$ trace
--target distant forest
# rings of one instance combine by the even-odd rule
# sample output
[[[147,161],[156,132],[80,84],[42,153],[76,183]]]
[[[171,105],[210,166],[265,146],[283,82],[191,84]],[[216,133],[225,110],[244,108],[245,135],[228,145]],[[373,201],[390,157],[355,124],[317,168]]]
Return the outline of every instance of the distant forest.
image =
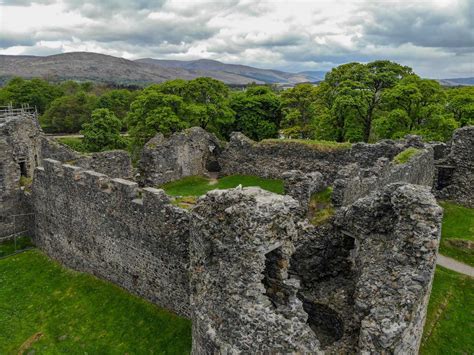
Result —
[[[411,68],[388,61],[376,61],[365,64],[351,62],[332,69],[318,85],[300,84],[285,90],[269,85],[249,85],[244,88],[230,87],[217,80],[203,77],[187,81],[179,79],[151,85],[145,88],[119,88],[87,82],[81,83],[70,81],[52,83],[42,79],[11,78],[0,90],[0,104],[17,106],[28,104],[37,108],[43,130],[48,133],[84,133],[92,149],[99,150],[123,147],[124,141],[120,139],[120,132],[128,132],[130,137],[127,143],[138,149],[158,132],[168,135],[192,126],[199,126],[215,134],[222,139],[227,139],[232,131],[239,131],[255,140],[280,137],[348,142],[373,142],[387,138],[399,138],[409,134],[419,134],[426,140],[447,141],[455,129],[461,126],[474,124],[474,87],[444,88],[435,80],[423,79],[416,75]]]

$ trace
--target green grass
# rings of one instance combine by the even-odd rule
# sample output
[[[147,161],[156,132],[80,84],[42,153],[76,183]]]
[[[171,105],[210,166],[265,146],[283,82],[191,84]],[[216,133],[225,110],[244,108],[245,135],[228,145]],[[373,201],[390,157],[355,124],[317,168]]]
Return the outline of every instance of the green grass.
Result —
[[[216,183],[212,184],[212,180],[202,177],[196,176],[186,177],[182,179],[165,184],[161,186],[169,195],[176,196],[199,196],[204,194],[211,190],[218,189],[227,189],[237,187],[240,183],[243,187],[254,186],[258,186],[264,189],[275,193],[282,194],[284,193],[283,182],[282,180],[274,179],[266,179],[254,176],[240,175],[234,175],[220,178]]]
[[[60,138],[57,138],[57,141],[68,146],[75,151],[83,153],[88,153],[88,150],[83,146],[82,142],[82,138],[76,137],[64,137]]]
[[[191,347],[191,322],[159,308],[109,283],[86,274],[68,270],[55,263],[36,249],[4,258],[0,262],[0,354],[16,354],[23,350],[28,353],[32,350],[39,354],[189,354]]]
[[[340,142],[319,140],[299,139],[264,139],[259,143],[268,144],[280,143],[297,144],[301,144],[309,146],[317,150],[328,152],[333,151],[339,150],[350,149],[352,145],[350,142]]]
[[[408,162],[411,158],[421,153],[423,151],[421,150],[413,147],[409,147],[394,157],[393,160],[396,164],[404,164]]]
[[[472,332],[474,321],[474,279],[446,269],[441,267],[437,267],[432,291],[429,304],[422,342],[420,350],[420,354],[432,355],[433,354],[474,354],[474,339]]]
[[[329,187],[324,190],[316,193],[312,195],[310,200],[309,207],[309,218],[312,224],[319,225],[324,223],[334,214],[335,210],[331,200],[333,190],[332,187]]]
[[[13,239],[0,243],[0,258],[10,255],[18,251],[29,248],[34,246],[30,238],[21,236],[16,238],[16,241]]]
[[[474,266],[474,250],[463,247],[455,244],[464,241],[474,242],[474,209],[465,207],[449,202],[440,202],[440,204],[444,210],[444,214],[442,228],[442,237],[439,251],[442,254],[456,259],[469,265]]]

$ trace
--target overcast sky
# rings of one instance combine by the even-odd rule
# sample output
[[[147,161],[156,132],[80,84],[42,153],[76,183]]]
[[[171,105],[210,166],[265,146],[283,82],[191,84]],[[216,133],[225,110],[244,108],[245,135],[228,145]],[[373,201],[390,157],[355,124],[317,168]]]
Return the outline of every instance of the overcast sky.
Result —
[[[145,57],[186,60],[204,58],[215,59],[220,61],[293,71],[310,70],[327,70],[342,63],[357,61],[365,62],[377,59],[389,59],[413,67],[416,72],[425,77],[440,78],[474,76],[474,0],[387,0],[275,1],[245,0],[199,1],[149,0],[0,0],[0,54],[20,54],[45,55],[75,51],[91,51],[133,59]]]

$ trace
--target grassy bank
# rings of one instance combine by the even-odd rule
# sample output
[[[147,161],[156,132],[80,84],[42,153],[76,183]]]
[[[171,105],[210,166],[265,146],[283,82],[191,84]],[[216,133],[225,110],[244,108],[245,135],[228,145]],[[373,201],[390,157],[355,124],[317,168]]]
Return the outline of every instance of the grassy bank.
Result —
[[[441,267],[437,267],[426,320],[420,354],[432,355],[433,354],[474,354],[474,338],[472,335],[472,326],[474,323],[474,279],[446,269]]]
[[[203,195],[209,191],[216,189],[225,189],[234,188],[241,184],[243,187],[256,186],[269,191],[280,194],[284,194],[283,184],[283,180],[273,179],[264,179],[256,176],[238,175],[224,177],[218,180],[212,180],[202,177],[194,176],[185,178],[165,184],[161,186],[169,195],[176,196],[198,196]]]
[[[32,250],[0,260],[0,354],[28,353],[33,350],[38,354],[148,354],[152,353],[169,354],[189,354],[191,346],[191,322],[186,320],[136,297],[113,285],[89,275],[68,270],[48,258],[37,250]]]
[[[442,237],[439,252],[444,255],[451,257],[474,267],[474,249],[470,249],[466,246],[469,242],[474,243],[474,209],[465,207],[449,202],[442,202],[440,203],[444,210],[443,224],[442,227]]]

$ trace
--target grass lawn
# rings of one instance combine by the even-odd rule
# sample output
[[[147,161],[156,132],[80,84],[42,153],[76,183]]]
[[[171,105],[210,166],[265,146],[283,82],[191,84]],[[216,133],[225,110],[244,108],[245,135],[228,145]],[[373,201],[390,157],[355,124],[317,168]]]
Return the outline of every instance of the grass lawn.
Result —
[[[16,240],[10,240],[0,243],[0,258],[14,253],[17,251],[33,247],[33,243],[32,243],[30,238],[26,237],[17,237]]]
[[[332,187],[329,187],[324,190],[320,192],[313,194],[311,197],[309,205],[309,218],[312,224],[319,225],[325,223],[330,217],[334,215],[335,211],[331,201],[333,191]]]
[[[474,242],[474,209],[465,207],[449,202],[440,202],[440,204],[444,209],[444,214],[442,228],[442,237],[439,252],[444,255],[451,257],[474,267],[474,249],[470,249],[461,243]]]
[[[211,190],[218,189],[227,189],[237,187],[240,183],[243,187],[254,186],[258,186],[264,189],[275,193],[282,194],[284,193],[283,182],[282,180],[274,179],[266,179],[254,176],[238,175],[224,177],[214,182],[212,180],[202,177],[196,176],[186,177],[182,179],[165,184],[161,186],[169,195],[176,196],[201,196]]]
[[[159,308],[109,283],[86,274],[68,270],[55,263],[36,249],[19,254],[0,259],[0,354],[26,354],[33,350],[39,354],[189,354],[191,347],[191,322]]]
[[[317,150],[328,152],[339,150],[351,149],[352,145],[350,142],[340,142],[320,140],[300,139],[264,139],[259,143],[266,144],[273,144],[275,143],[280,144],[284,143],[289,144],[300,144],[308,146]]]
[[[57,138],[57,141],[68,146],[72,149],[78,152],[84,153],[88,153],[88,152],[85,148],[82,143],[82,138],[76,137],[63,137],[61,138]]]
[[[436,272],[428,310],[420,352],[420,354],[474,354],[474,338],[473,334],[474,314],[474,279],[457,273],[438,266]]]

